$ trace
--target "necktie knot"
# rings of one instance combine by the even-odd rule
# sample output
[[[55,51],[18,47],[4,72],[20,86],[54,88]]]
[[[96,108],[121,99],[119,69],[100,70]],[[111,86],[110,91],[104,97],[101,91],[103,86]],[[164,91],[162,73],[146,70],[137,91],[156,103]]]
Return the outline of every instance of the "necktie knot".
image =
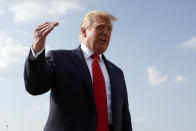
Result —
[[[95,59],[99,59],[99,55],[94,53],[91,57],[91,58]]]

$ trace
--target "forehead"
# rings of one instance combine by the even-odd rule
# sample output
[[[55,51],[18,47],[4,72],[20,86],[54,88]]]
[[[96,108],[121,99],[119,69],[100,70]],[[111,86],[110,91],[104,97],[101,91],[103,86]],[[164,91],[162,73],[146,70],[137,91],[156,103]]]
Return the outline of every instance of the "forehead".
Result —
[[[96,25],[100,24],[104,24],[110,26],[112,26],[112,24],[109,18],[106,16],[104,16],[98,15],[94,17],[93,22],[92,24]]]

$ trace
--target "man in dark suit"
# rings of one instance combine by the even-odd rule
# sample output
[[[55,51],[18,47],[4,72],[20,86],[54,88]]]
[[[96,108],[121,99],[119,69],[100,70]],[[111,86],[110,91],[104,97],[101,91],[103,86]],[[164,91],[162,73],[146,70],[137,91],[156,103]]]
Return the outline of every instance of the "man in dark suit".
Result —
[[[86,14],[82,22],[80,30],[80,37],[81,45],[77,48],[73,50],[57,50],[49,51],[45,57],[45,43],[47,35],[52,31],[55,26],[59,26],[57,22],[47,22],[36,27],[34,34],[34,41],[25,64],[24,77],[26,90],[33,95],[39,95],[51,90],[50,99],[50,113],[44,131],[132,131],[131,119],[129,109],[127,91],[123,73],[120,68],[119,68],[105,58],[103,54],[106,50],[109,44],[113,26],[112,27],[112,22],[116,20],[115,16],[103,11],[91,11]]]

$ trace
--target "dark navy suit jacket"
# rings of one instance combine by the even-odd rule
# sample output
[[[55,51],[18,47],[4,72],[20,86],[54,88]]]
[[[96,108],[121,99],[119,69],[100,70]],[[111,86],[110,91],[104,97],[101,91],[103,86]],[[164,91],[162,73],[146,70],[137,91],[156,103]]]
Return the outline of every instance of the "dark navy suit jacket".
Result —
[[[97,123],[97,115],[95,101],[90,73],[82,52],[80,46],[74,50],[59,50],[49,51],[45,57],[45,50],[40,54],[37,59],[34,59],[31,50],[25,64],[24,76],[26,91],[33,95],[39,95],[51,90],[50,97],[50,111],[48,119],[44,129],[44,131],[96,131]],[[103,54],[103,59],[109,74],[111,85],[112,112],[112,114],[114,125],[114,131],[132,131],[131,119],[129,109],[127,93],[126,86],[124,78],[123,73],[120,68],[119,68],[106,59]]]

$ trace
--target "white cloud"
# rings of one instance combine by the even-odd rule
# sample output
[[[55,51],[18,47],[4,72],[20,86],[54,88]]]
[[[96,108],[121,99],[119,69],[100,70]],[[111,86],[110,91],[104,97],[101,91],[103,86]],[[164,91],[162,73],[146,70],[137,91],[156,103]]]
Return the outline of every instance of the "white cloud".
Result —
[[[23,45],[12,37],[12,36],[5,31],[1,31],[0,29],[0,65],[0,77],[2,82],[12,79],[21,79],[22,75],[23,77],[24,63],[26,58],[29,51],[29,46],[25,46]]]
[[[188,40],[182,43],[181,46],[182,48],[187,49],[194,50],[196,53],[196,36],[191,37],[189,40]]]
[[[26,0],[20,0],[22,1],[17,1],[13,4],[9,5],[9,10],[14,13],[14,18],[15,22],[20,22],[31,21],[37,19],[48,17],[52,17],[53,18],[64,15],[65,14],[70,10],[79,10],[84,7],[88,0],[41,0],[30,0],[24,1]]]
[[[187,81],[189,79],[185,77],[182,75],[178,75],[180,76],[176,76],[174,79],[175,82],[178,83],[183,83]]]
[[[148,80],[149,84],[153,85],[154,86],[160,86],[164,84],[168,80],[168,76],[167,75],[163,75],[159,72],[158,71],[156,67],[157,66],[149,66],[148,68],[147,66]]]
[[[26,59],[30,49],[30,45],[25,46],[18,41],[12,36],[8,33],[5,31],[1,31],[0,29],[0,81],[5,81],[12,78],[16,79],[17,78],[21,78],[23,75],[24,66],[25,60]],[[46,50],[49,50],[50,48],[47,44],[46,46]]]
[[[17,33],[24,35],[25,35],[25,36],[30,34],[30,32],[26,30],[16,30],[16,34]]]
[[[6,78],[4,77],[0,77],[0,81],[6,81]]]
[[[4,14],[5,12],[2,10],[0,10],[0,16]]]
[[[28,47],[24,46],[21,44],[16,40],[14,40],[14,38],[5,31],[0,31],[0,69],[3,69],[8,67],[8,65],[16,63],[22,61],[24,57],[28,51],[29,49]]]

